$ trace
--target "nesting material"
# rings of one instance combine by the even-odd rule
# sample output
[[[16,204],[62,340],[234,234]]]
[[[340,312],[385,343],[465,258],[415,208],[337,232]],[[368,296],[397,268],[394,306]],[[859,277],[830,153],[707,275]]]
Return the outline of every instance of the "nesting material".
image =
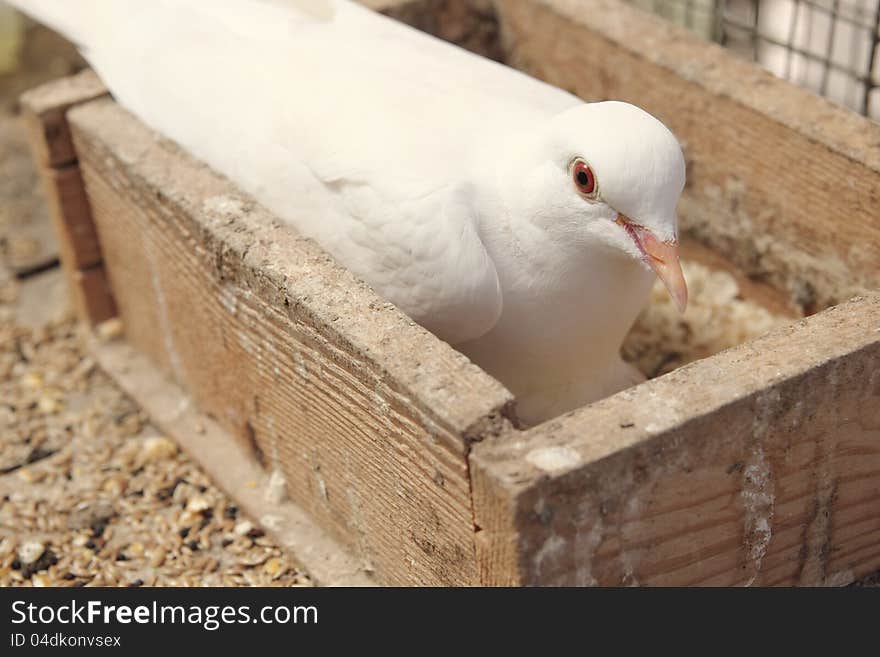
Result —
[[[761,304],[743,295],[735,278],[727,272],[710,268],[697,262],[684,260],[682,266],[690,292],[689,306],[684,314],[679,313],[664,287],[659,281],[654,286],[649,303],[639,316],[622,349],[624,359],[633,364],[649,379],[669,372],[689,362],[715,354],[791,322],[791,317],[773,312]]]
[[[3,283],[3,320],[0,324],[0,473],[0,586],[277,585],[310,585],[310,578],[234,505],[175,444],[152,426],[141,410],[114,385],[83,352],[74,320],[69,317],[36,330],[17,325],[9,308],[23,286],[12,279]]]

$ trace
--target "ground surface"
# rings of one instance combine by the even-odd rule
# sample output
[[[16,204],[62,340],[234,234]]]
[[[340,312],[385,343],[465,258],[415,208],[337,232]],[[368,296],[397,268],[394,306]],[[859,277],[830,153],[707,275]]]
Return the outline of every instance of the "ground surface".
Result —
[[[200,469],[154,428],[142,411],[109,380],[83,352],[83,344],[68,308],[63,282],[57,268],[20,278],[0,264],[0,585],[19,584],[48,585],[309,585],[309,579],[207,479]]]
[[[70,47],[46,30],[30,30],[21,68],[15,75],[0,76],[0,586],[13,585],[311,585],[309,577],[225,497],[187,456],[153,426],[142,412],[86,355],[68,306],[45,206],[15,109],[18,93],[41,82],[73,71],[80,63]]]
[[[150,424],[149,419],[84,354],[74,321],[65,307],[62,284],[57,269],[20,282],[9,278],[0,287],[0,464],[0,585],[309,585],[309,578],[286,556],[169,440]]]

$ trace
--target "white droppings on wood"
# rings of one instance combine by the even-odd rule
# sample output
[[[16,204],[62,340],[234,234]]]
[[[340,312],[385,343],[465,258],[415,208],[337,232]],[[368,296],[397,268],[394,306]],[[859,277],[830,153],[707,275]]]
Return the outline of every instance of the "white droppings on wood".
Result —
[[[208,213],[220,215],[225,217],[232,216],[237,216],[243,213],[244,207],[240,200],[229,196],[220,195],[210,197],[204,200],[203,205],[203,210]]]
[[[283,519],[281,516],[273,514],[265,514],[260,519],[260,524],[270,531],[278,531],[281,527],[283,523]]]
[[[815,499],[813,515],[804,532],[804,553],[803,562],[798,578],[798,584],[803,585],[819,582],[827,582],[827,569],[831,540],[833,509],[837,483],[835,460],[835,444],[829,436],[816,443],[817,464],[814,469]]]
[[[281,462],[279,449],[278,446],[279,441],[278,436],[278,432],[276,427],[274,414],[269,413],[265,413],[267,432],[269,437],[270,455],[270,461],[275,471],[279,471]]]
[[[644,532],[644,522],[642,491],[651,491],[657,474],[657,470],[651,471],[649,480],[640,483],[636,482],[630,469],[626,474],[624,479],[627,487],[627,496],[622,514],[619,518],[616,530],[620,543],[619,560],[621,571],[621,583],[627,586],[639,586],[639,581],[636,572],[642,558],[643,548],[637,547],[630,541],[629,536],[641,536]]]
[[[595,521],[588,531],[579,531],[576,535],[574,541],[574,548],[578,556],[576,560],[577,566],[575,573],[575,581],[577,586],[596,586],[598,582],[592,573],[592,560],[596,550],[602,541],[604,525],[601,515],[596,507],[592,506],[584,511],[595,517]]]
[[[582,460],[579,453],[570,448],[561,446],[548,447],[533,449],[525,456],[526,460],[534,466],[546,472],[554,472],[574,468],[581,464]]]
[[[533,565],[536,579],[540,581],[542,577],[542,570],[547,560],[554,560],[561,554],[568,550],[568,546],[565,540],[555,533],[547,538],[539,549],[535,553],[533,557]]]
[[[222,306],[233,316],[237,314],[238,306],[238,302],[235,289],[231,284],[225,284],[220,290],[219,299]]]
[[[171,422],[175,421],[189,411],[190,407],[190,397],[181,397],[173,408],[163,409],[163,413],[155,417],[160,418],[162,421]]]
[[[177,351],[173,336],[166,297],[159,273],[159,268],[153,246],[148,240],[144,250],[150,271],[151,284],[156,298],[160,331],[163,343],[175,380],[185,388],[187,387],[187,382],[184,376],[182,361]]]
[[[856,576],[852,570],[847,569],[829,575],[824,581],[824,585],[830,587],[841,587],[850,585],[856,580]]]
[[[740,495],[744,510],[744,540],[746,567],[749,578],[745,585],[750,586],[758,576],[765,555],[772,536],[772,520],[774,512],[775,500],[774,486],[771,469],[761,445],[757,444],[753,450],[749,460],[743,470],[743,481]]]
[[[683,418],[689,417],[690,413],[690,409],[678,409],[679,400],[675,399],[661,398],[659,403],[651,403],[652,421],[643,426],[646,432],[654,434],[661,433],[680,424]],[[652,388],[648,392],[650,397],[656,399],[658,395],[657,391]]]
[[[238,332],[238,340],[241,346],[247,354],[254,358],[259,358],[260,354],[260,347],[249,332],[245,331]]]
[[[300,351],[293,351],[294,368],[297,374],[304,379],[304,380],[308,378],[308,370],[304,359]]]
[[[747,579],[745,586],[750,586],[757,578],[772,535],[772,521],[775,505],[775,489],[770,466],[763,449],[762,442],[774,424],[781,404],[781,395],[778,389],[774,388],[756,397],[752,428],[752,435],[755,442],[754,447],[743,469],[743,480],[740,495],[744,510],[744,544]]]
[[[389,420],[390,406],[380,393],[376,391],[373,395],[374,408],[376,409],[378,415],[387,421]]]
[[[280,504],[287,500],[287,485],[284,477],[280,470],[274,469],[270,475],[266,486],[265,495],[265,500],[271,504]]]

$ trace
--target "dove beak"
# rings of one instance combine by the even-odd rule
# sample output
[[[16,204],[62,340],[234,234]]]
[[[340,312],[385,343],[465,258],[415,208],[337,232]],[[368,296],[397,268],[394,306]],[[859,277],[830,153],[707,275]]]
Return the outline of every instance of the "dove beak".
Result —
[[[667,289],[679,311],[683,313],[686,308],[688,299],[688,290],[680,264],[678,250],[678,244],[676,240],[662,241],[647,229],[635,223],[624,215],[618,214],[616,223],[624,228],[636,244],[641,252],[646,263],[650,266]]]

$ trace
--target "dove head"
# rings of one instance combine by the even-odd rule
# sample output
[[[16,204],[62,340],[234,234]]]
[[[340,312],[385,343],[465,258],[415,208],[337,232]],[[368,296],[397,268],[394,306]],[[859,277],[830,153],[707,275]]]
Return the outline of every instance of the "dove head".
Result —
[[[556,116],[530,140],[520,142],[521,150],[512,154],[506,165],[517,167],[520,184],[506,193],[508,205],[521,220],[531,221],[551,241],[566,249],[603,249],[614,257],[626,257],[653,270],[666,286],[680,310],[685,310],[687,290],[678,260],[676,206],[685,182],[684,158],[677,139],[659,120],[635,106],[620,101],[577,105]]]

